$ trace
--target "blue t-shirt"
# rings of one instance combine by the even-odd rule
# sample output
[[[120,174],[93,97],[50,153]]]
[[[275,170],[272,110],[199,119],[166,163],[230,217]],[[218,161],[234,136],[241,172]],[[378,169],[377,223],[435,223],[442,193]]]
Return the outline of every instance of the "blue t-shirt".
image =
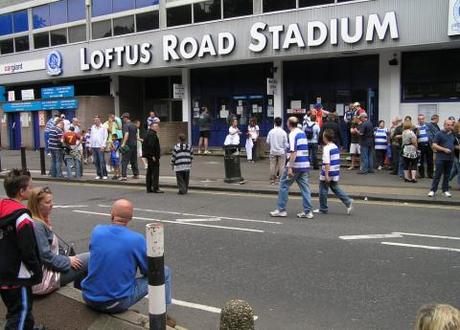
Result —
[[[452,160],[454,153],[454,143],[455,139],[454,134],[448,134],[443,130],[442,130],[438,132],[434,138],[433,143],[435,143],[440,146],[451,150],[452,151],[449,155],[443,152],[437,151],[436,155],[436,159],[441,160]]]
[[[114,140],[112,144],[113,144],[113,150],[111,150],[111,159],[114,160],[119,159],[119,152],[120,142],[118,140]]]
[[[146,241],[143,235],[133,231],[126,227],[115,225],[98,225],[94,229],[91,235],[89,248],[90,252],[90,257],[88,267],[88,276],[82,281],[82,294],[84,299],[93,302],[107,302],[127,297],[132,295],[135,284],[136,274],[138,267],[142,274],[147,274],[147,268]]]

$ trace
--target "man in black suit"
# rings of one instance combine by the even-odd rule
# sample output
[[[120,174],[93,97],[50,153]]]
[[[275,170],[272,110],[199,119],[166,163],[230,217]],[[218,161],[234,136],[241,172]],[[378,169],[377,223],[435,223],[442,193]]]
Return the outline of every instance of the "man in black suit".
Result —
[[[159,122],[154,122],[150,125],[145,137],[143,141],[142,148],[142,154],[144,158],[147,158],[148,166],[146,176],[146,185],[147,193],[163,193],[163,191],[159,189],[160,153],[161,153],[159,139],[157,133],[159,130]]]

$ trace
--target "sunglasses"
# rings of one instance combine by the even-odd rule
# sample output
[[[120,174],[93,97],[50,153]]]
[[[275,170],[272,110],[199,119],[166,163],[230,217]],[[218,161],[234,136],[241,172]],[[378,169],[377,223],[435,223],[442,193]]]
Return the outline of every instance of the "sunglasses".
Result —
[[[47,186],[44,187],[39,191],[38,196],[42,195],[43,194],[50,194],[52,193],[50,188]]]

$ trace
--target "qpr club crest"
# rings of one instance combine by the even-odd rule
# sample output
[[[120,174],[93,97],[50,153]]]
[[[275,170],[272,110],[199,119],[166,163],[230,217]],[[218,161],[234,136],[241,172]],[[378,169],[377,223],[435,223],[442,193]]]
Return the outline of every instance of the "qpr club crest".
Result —
[[[61,74],[62,72],[62,56],[60,52],[55,50],[49,53],[46,59],[46,66],[48,75],[53,76],[57,76]]]
[[[453,14],[454,20],[458,23],[460,23],[460,0],[457,0],[454,5],[453,10]]]

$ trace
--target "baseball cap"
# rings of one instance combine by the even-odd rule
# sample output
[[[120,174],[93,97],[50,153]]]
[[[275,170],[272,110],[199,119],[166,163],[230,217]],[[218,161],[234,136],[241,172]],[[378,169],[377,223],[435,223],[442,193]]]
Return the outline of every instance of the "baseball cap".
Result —
[[[316,109],[321,109],[322,108],[322,104],[320,103],[316,103],[314,107]]]
[[[448,119],[453,121],[457,121],[456,120],[454,116],[449,116]]]
[[[122,114],[121,118],[128,118],[129,119],[130,118],[130,114],[126,112]]]
[[[355,107],[361,106],[359,102],[356,102],[352,105]]]

